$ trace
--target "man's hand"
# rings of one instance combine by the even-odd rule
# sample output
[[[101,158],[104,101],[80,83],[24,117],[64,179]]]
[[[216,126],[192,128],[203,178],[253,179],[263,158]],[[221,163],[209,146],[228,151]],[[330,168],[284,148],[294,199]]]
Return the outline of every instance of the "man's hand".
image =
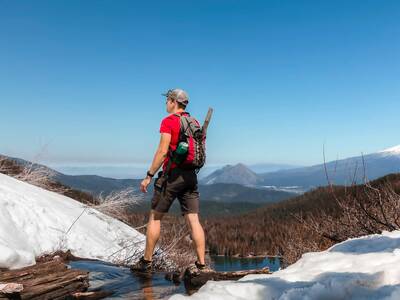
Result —
[[[147,193],[147,188],[148,186],[151,182],[152,178],[148,176],[147,177],[143,179],[140,186],[140,190],[144,193]]]

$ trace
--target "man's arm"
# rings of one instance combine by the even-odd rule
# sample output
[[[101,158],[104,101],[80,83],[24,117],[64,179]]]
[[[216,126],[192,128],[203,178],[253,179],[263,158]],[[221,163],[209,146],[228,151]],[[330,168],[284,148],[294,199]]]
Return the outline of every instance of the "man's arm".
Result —
[[[161,133],[161,135],[159,145],[157,150],[155,154],[150,168],[149,171],[151,174],[155,174],[159,169],[162,165],[164,161],[168,154],[169,147],[171,139],[171,134],[167,133]]]
[[[159,145],[157,150],[154,156],[153,161],[149,170],[150,173],[154,175],[158,170],[161,166],[163,164],[164,160],[168,154],[169,146],[171,139],[171,134],[167,133],[161,133],[161,136]],[[152,178],[151,177],[147,175],[143,180],[141,183],[140,188],[142,192],[146,193],[147,191],[147,187],[150,183]]]

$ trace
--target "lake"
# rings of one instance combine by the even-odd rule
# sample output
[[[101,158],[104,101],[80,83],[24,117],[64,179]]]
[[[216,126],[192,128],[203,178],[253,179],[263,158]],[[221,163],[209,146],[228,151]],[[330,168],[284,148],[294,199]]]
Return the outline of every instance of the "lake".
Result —
[[[136,276],[131,272],[129,268],[116,266],[99,261],[80,260],[71,262],[69,265],[74,268],[90,271],[90,290],[100,289],[114,292],[114,294],[106,299],[144,299],[148,300],[165,299],[176,293],[186,294],[183,282],[178,287],[171,282],[164,279],[164,274],[155,274],[150,278],[145,278]],[[218,271],[228,271],[257,269],[265,267],[269,267],[272,272],[278,270],[280,265],[279,259],[275,258],[265,258],[261,257],[251,258],[242,258],[218,256],[211,256],[213,268]]]

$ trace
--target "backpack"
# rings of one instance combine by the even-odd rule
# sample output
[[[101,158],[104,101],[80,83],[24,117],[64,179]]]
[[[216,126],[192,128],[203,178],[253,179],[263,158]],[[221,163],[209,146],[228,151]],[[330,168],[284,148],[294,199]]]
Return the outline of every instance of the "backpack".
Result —
[[[174,114],[180,118],[180,131],[178,143],[185,142],[188,144],[188,150],[185,156],[181,161],[182,161],[178,166],[185,169],[195,169],[197,173],[204,165],[206,158],[206,154],[205,143],[206,137],[203,133],[202,128],[197,120],[193,117],[191,117],[189,113],[185,112],[185,114]]]

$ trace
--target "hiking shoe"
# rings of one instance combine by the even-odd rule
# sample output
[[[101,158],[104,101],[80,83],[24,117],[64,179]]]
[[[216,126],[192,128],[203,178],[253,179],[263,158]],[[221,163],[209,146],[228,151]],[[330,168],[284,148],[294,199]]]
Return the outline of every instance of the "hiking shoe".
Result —
[[[200,275],[201,273],[205,273],[214,272],[211,268],[206,265],[200,264],[200,263],[196,261],[196,262],[189,265],[187,269],[187,271],[188,273],[193,275],[196,276]]]
[[[200,264],[197,260],[195,263],[196,268],[201,272],[207,273],[208,272],[213,272],[213,271],[210,267],[205,264]]]
[[[142,256],[137,263],[133,265],[130,267],[131,271],[136,272],[147,273],[151,273],[152,271],[152,261],[145,260],[143,256]]]

